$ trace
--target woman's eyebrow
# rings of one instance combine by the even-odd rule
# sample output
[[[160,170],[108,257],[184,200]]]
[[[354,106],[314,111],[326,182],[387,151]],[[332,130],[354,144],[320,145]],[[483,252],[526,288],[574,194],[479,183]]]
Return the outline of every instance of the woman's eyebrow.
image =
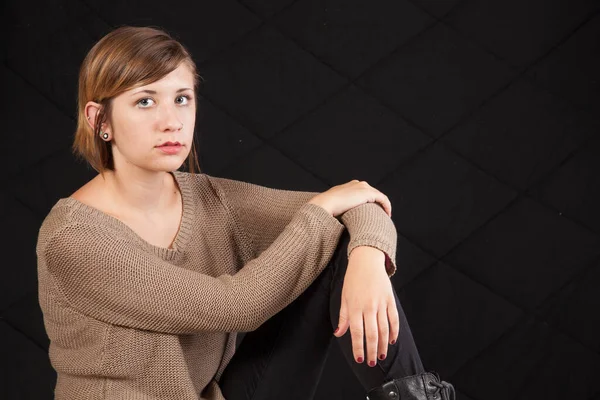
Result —
[[[132,93],[132,96],[141,93],[156,94],[157,92],[153,90],[146,89],[136,92]],[[176,93],[179,93],[188,90],[193,90],[190,88],[181,88],[177,90]]]

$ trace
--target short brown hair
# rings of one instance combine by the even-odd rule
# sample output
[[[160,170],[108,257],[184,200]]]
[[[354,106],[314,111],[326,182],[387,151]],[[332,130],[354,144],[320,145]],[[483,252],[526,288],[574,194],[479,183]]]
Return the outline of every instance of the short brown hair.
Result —
[[[72,149],[75,155],[86,160],[97,172],[102,173],[106,170],[114,170],[114,164],[111,145],[99,137],[100,128],[104,122],[111,121],[112,101],[114,97],[134,87],[150,84],[162,78],[184,63],[188,65],[194,77],[194,92],[198,93],[199,83],[202,77],[198,75],[195,64],[187,49],[164,30],[154,27],[121,26],[111,31],[98,41],[87,54],[80,68],[78,85],[77,126]],[[85,106],[88,101],[93,101],[102,105],[93,130],[89,126],[85,113]],[[192,142],[192,147],[187,160],[188,171],[192,173],[200,170],[194,139]]]

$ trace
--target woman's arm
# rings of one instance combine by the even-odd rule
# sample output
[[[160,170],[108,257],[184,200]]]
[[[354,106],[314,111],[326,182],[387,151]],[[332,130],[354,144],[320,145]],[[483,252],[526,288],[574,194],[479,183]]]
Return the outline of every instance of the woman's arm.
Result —
[[[348,230],[350,235],[350,240],[347,250],[348,258],[353,249],[360,246],[368,246],[376,248],[382,251],[385,255],[385,266],[388,277],[394,275],[396,271],[396,259],[397,231],[392,220],[378,203],[366,203],[349,210],[341,215],[341,220]]]
[[[256,254],[259,254],[270,246],[298,209],[320,192],[296,191],[271,188],[247,182],[234,180],[202,174],[212,186],[222,202],[247,236]],[[348,257],[354,248],[361,246],[375,247],[385,253],[385,265],[388,276],[391,277],[396,271],[396,256],[397,232],[393,222],[382,207],[377,203],[367,203],[350,209],[338,217],[348,230],[350,237],[350,242],[348,246]]]
[[[52,233],[49,238],[42,237],[38,262],[44,263],[61,293],[72,308],[93,318],[112,324],[147,330],[176,334],[183,334],[201,331],[250,331],[255,329],[298,297],[322,271],[334,252],[344,227],[340,222],[321,207],[313,204],[303,204],[269,246],[257,257],[251,260],[235,275],[226,274],[215,277],[178,267],[132,246],[126,239],[113,235],[103,227],[74,221]]]

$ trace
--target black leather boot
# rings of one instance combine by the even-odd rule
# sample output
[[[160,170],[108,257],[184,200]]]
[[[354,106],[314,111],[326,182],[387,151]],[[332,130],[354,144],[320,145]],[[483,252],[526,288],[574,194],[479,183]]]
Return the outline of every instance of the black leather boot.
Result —
[[[455,400],[455,393],[453,385],[447,382],[440,380],[438,373],[434,372],[427,372],[392,380],[370,390],[367,394],[367,400]]]

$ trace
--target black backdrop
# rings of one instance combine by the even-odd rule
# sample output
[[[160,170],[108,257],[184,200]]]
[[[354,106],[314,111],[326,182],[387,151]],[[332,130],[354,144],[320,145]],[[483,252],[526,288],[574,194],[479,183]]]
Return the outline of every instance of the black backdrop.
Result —
[[[458,399],[486,400],[505,399],[600,399],[600,179],[600,20],[598,1],[572,0],[439,1],[431,0],[300,0],[140,1],[72,0],[36,2],[9,0],[4,3],[2,85],[4,97],[2,112],[3,132],[1,219],[4,246],[0,284],[0,399],[51,399],[56,376],[48,361],[48,343],[37,298],[35,242],[40,223],[58,198],[66,197],[96,173],[75,160],[69,150],[75,125],[77,71],[88,49],[107,32],[119,25],[154,25],[166,29],[190,49],[204,79],[196,126],[202,172],[284,189],[321,191],[352,179],[366,180],[389,196],[393,204],[393,219],[398,231],[398,272],[393,278],[427,369],[436,371],[458,389]],[[316,399],[364,399],[362,390],[333,344]]]

